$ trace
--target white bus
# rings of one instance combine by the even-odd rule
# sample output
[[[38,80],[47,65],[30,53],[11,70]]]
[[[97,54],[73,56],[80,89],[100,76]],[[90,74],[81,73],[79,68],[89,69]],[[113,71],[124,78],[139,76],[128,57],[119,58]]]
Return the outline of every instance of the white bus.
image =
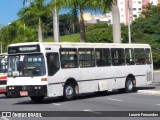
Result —
[[[145,44],[123,44],[101,43],[37,43],[21,43],[9,45],[8,50],[8,74],[7,91],[10,96],[29,96],[34,102],[38,102],[42,101],[45,97],[49,97],[64,96],[65,99],[69,100],[73,99],[77,95],[83,93],[103,91],[111,91],[115,89],[124,90],[129,93],[133,91],[137,87],[147,85],[153,81],[153,69],[151,49],[149,45]]]
[[[7,78],[7,53],[1,53],[0,56],[0,93],[5,93],[3,94],[7,95],[6,92]]]

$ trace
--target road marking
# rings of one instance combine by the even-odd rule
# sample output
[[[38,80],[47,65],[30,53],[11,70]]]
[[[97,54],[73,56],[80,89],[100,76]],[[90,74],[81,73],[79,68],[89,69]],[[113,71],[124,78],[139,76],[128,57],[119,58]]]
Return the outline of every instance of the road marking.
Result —
[[[117,99],[107,98],[108,100],[117,101],[122,101],[124,100]]]
[[[91,110],[86,109],[82,111],[84,111],[93,113],[98,114],[102,114],[100,112],[96,112]]]
[[[160,104],[155,104],[159,106],[160,106]]]
[[[61,104],[55,103],[52,104],[56,106],[61,106]]]
[[[11,120],[9,119],[4,117],[0,117],[0,120]]]

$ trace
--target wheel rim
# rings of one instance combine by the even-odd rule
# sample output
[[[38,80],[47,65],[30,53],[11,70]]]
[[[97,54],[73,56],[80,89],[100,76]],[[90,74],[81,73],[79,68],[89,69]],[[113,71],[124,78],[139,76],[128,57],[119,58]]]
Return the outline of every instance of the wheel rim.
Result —
[[[66,88],[66,92],[65,92],[67,97],[71,98],[72,97],[74,92],[72,87],[71,86],[67,86]]]
[[[131,90],[133,89],[133,84],[131,80],[128,80],[127,85],[128,90],[132,91]]]

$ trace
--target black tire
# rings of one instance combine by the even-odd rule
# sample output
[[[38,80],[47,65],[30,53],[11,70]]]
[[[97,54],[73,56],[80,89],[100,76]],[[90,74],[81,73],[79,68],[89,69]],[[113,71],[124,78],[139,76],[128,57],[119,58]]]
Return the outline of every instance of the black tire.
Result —
[[[64,87],[63,96],[65,100],[70,100],[74,99],[76,94],[75,91],[75,86],[72,84],[66,84]]]
[[[3,94],[8,98],[11,98],[11,95],[7,92]]]
[[[44,100],[44,96],[30,96],[31,100],[36,103],[39,103],[43,101]]]
[[[130,93],[134,91],[134,87],[133,80],[132,78],[127,78],[125,85],[125,91],[126,93]]]

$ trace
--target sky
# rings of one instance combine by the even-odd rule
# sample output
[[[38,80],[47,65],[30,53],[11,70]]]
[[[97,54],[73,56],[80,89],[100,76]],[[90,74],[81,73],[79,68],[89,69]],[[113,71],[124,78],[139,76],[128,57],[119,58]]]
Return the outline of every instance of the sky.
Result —
[[[0,27],[3,26],[7,25],[16,20],[19,18],[17,14],[22,7],[23,9],[23,0],[0,0]],[[68,10],[62,10],[61,9],[60,14],[68,13],[70,11]],[[52,0],[45,0],[46,2],[50,2]],[[31,1],[33,0],[29,0]]]
[[[6,25],[12,22],[13,21],[18,19],[18,15],[17,14],[19,10],[23,7],[23,0],[0,0],[0,25]]]
[[[10,24],[12,22],[18,19],[18,15],[17,14],[20,9],[23,8],[23,0],[0,0],[0,24],[1,26]],[[45,0],[48,2],[51,0]]]

